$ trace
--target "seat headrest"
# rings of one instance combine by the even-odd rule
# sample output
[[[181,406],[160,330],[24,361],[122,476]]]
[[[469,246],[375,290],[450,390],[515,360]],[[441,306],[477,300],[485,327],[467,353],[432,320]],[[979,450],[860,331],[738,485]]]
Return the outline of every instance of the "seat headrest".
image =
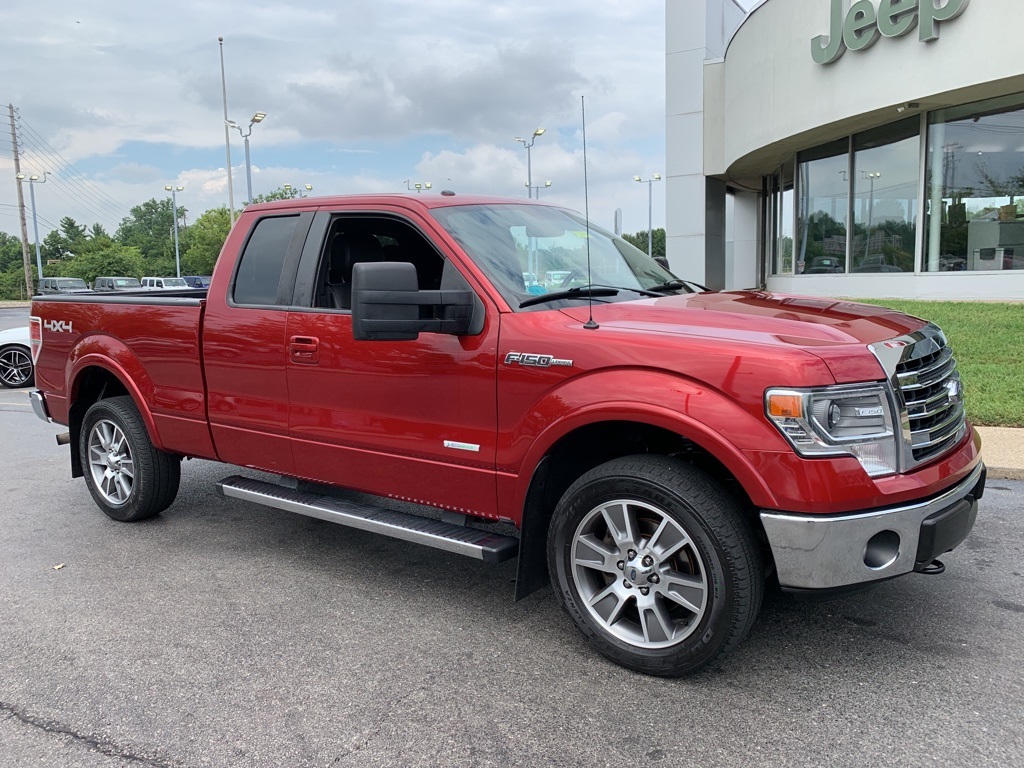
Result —
[[[384,260],[383,250],[379,240],[371,234],[360,232],[342,232],[334,235],[331,245],[329,273],[328,280],[332,283],[350,282],[354,263]]]

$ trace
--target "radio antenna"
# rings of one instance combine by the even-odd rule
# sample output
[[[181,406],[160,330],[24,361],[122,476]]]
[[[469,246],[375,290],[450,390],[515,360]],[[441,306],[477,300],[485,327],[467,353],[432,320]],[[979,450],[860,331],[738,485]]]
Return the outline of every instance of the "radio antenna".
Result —
[[[589,216],[586,141],[585,114],[585,97],[581,95],[582,136],[583,140],[583,158],[586,234],[587,268],[587,280],[588,288],[592,285],[590,242],[591,238]],[[588,307],[589,317],[583,328],[590,330],[598,329],[599,325],[593,320],[593,290],[588,290]]]

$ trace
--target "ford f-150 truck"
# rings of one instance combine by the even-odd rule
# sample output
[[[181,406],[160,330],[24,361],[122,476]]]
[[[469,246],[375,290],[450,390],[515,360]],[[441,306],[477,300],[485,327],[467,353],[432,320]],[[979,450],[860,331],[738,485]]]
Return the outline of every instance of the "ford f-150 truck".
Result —
[[[978,436],[965,419],[961,383],[951,350],[939,327],[885,308],[755,291],[711,292],[687,283],[618,237],[555,205],[441,193],[300,199],[248,206],[228,235],[208,289],[34,299],[31,324],[37,388],[30,396],[38,416],[68,426],[72,474],[83,477],[96,504],[114,520],[137,521],[156,515],[175,501],[182,457],[198,457],[274,473],[277,483],[235,474],[218,483],[221,494],[491,561],[518,556],[517,599],[551,582],[569,618],[600,653],[629,668],[656,675],[683,675],[713,662],[743,639],[757,617],[766,584],[796,591],[844,590],[909,573],[941,571],[936,557],[963,542],[974,523],[986,480]]]

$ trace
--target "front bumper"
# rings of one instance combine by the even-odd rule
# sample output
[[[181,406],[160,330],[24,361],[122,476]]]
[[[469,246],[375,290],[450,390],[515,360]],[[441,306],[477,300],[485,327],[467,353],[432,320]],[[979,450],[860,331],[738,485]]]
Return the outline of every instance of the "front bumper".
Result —
[[[780,584],[784,589],[801,590],[836,589],[890,578],[924,568],[938,555],[959,545],[968,536],[976,517],[978,500],[983,495],[986,473],[984,464],[980,463],[967,477],[955,486],[927,501],[865,512],[815,516],[763,510],[760,516],[771,547]]]

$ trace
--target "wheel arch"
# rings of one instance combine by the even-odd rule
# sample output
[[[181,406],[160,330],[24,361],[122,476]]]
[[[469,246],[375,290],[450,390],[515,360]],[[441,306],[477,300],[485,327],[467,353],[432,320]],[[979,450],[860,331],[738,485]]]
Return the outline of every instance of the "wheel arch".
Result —
[[[528,477],[520,476],[523,500],[515,600],[520,599],[549,583],[546,564],[546,538],[552,514],[563,494],[576,479],[591,469],[615,458],[644,453],[668,456],[693,464],[726,488],[753,517],[756,530],[761,527],[753,512],[755,505],[769,504],[774,497],[768,485],[738,449],[730,445],[707,426],[678,412],[655,408],[637,409],[636,405],[619,404],[623,412],[613,419],[578,414],[576,422],[561,430],[554,439],[544,442],[538,456],[526,465],[534,468]]]
[[[85,414],[94,403],[103,399],[125,395],[131,397],[145,425],[151,441],[156,448],[163,449],[153,416],[135,379],[123,368],[108,358],[92,355],[87,355],[75,361],[68,388],[70,406],[68,410],[68,424],[70,435],[72,477],[81,477],[83,472],[78,449]]]

